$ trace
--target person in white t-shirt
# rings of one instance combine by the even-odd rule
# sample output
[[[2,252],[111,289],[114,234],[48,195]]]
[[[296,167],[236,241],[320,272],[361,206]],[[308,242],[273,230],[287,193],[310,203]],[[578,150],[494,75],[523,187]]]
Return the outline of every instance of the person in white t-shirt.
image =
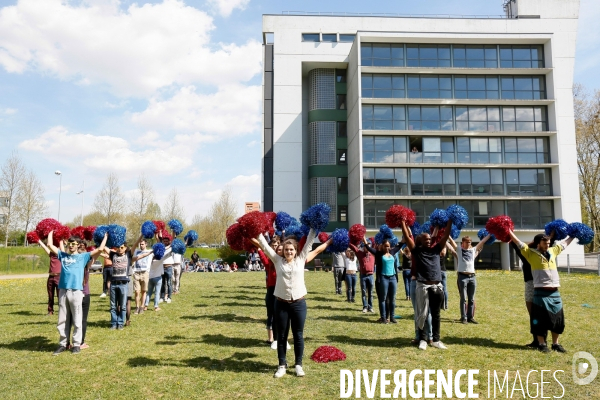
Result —
[[[346,286],[347,302],[354,303],[355,299],[356,276],[358,268],[357,267],[357,258],[353,250],[347,248],[344,259],[345,263],[345,278]]]
[[[460,298],[460,303],[461,321],[464,325],[468,323],[479,324],[474,318],[475,310],[475,293],[477,284],[475,270],[475,260],[481,251],[485,243],[491,237],[488,235],[479,242],[476,247],[472,248],[472,239],[468,236],[463,237],[459,248],[451,237],[447,245],[448,249],[452,252],[457,262],[457,280]]]
[[[135,250],[132,261],[134,262],[133,269],[133,289],[135,293],[136,314],[141,314],[144,310],[144,304],[148,288],[149,276],[149,272],[152,261],[152,257],[147,257],[153,254],[152,253],[151,249],[147,249],[147,244],[145,239],[142,239],[139,244],[139,248]]]

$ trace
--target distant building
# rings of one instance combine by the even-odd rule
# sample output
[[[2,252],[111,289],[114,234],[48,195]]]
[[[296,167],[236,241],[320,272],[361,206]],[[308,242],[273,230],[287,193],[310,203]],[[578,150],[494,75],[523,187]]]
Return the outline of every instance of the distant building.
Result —
[[[246,214],[253,211],[260,211],[261,207],[259,202],[245,202],[245,212]]]

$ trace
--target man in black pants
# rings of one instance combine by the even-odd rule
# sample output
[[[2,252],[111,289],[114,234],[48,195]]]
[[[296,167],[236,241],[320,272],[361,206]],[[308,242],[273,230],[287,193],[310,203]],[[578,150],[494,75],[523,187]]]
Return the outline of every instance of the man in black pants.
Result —
[[[333,252],[332,254],[333,260],[332,264],[333,268],[334,279],[336,294],[342,294],[342,283],[344,280],[345,264],[344,257],[343,253],[339,252]]]

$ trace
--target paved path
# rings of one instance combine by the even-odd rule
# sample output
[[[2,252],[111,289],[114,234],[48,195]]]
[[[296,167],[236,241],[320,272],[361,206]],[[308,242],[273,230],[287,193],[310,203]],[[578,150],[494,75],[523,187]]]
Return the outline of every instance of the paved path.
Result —
[[[28,279],[43,278],[47,278],[49,274],[45,273],[47,274],[24,274],[20,275],[16,274],[12,275],[0,275],[0,280],[19,279],[30,278]]]

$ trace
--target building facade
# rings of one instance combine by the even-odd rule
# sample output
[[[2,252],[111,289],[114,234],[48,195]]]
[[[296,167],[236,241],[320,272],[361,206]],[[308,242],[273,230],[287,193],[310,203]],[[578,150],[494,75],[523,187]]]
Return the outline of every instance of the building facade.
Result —
[[[326,202],[332,206],[330,229],[361,223],[374,233],[384,221],[385,212],[393,203],[408,206],[416,212],[420,223],[425,221],[433,210],[457,203],[468,209],[471,222],[462,232],[473,237],[492,215],[508,214],[513,219],[518,236],[528,241],[550,221],[560,217],[569,222],[581,220],[576,155],[572,89],[579,0],[508,0],[504,15],[493,17],[430,18],[318,15],[263,15],[264,57],[264,144],[262,202],[264,211],[284,211],[296,216],[315,203]],[[490,265],[507,269],[517,262],[508,245],[499,243],[486,248]],[[582,254],[582,246],[570,246],[568,252]]]

